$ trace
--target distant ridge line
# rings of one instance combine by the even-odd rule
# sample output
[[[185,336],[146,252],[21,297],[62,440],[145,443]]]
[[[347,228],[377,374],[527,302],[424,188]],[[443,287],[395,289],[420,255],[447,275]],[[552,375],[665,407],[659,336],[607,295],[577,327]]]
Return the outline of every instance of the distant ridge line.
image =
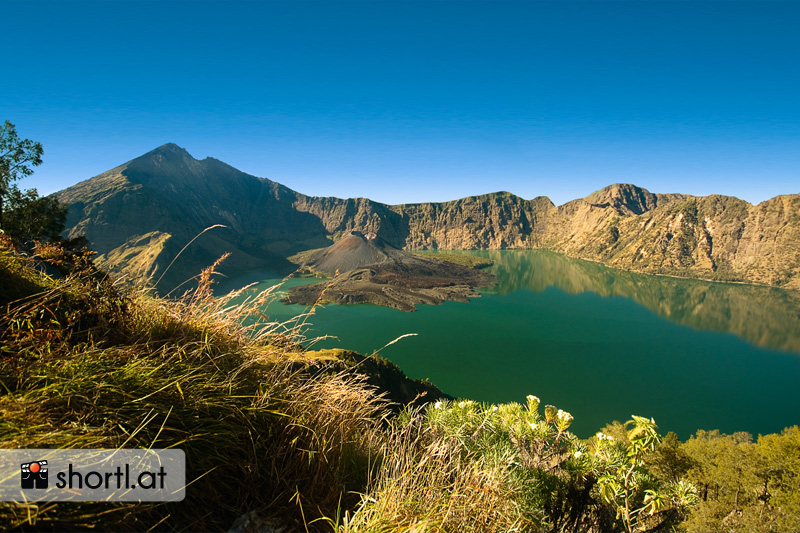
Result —
[[[224,268],[230,273],[264,268],[285,271],[293,268],[286,258],[300,251],[327,246],[351,231],[372,233],[399,249],[473,249],[542,248],[636,272],[765,284],[800,289],[800,200],[797,195],[782,195],[754,206],[735,197],[652,193],[637,185],[617,183],[556,207],[546,195],[527,200],[505,190],[448,201],[390,205],[363,198],[318,197],[305,195],[269,179],[252,176],[214,158],[198,160],[174,143],[168,143],[113,169],[55,194],[70,207],[66,235],[85,234],[99,254],[98,261],[111,270],[148,275],[165,267],[169,256],[208,225],[223,224],[228,228],[203,236],[165,279],[166,283],[186,280],[228,250],[233,253]]]

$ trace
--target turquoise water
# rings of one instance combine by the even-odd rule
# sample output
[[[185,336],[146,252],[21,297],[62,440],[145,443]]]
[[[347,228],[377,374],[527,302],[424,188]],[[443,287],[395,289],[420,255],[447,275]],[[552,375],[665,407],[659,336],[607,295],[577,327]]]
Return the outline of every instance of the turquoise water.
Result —
[[[375,351],[397,363],[411,378],[428,378],[450,395],[489,402],[522,401],[530,393],[575,415],[573,430],[580,436],[588,436],[613,420],[627,421],[632,414],[654,417],[663,432],[674,431],[684,440],[698,429],[718,429],[724,432],[748,431],[754,434],[775,432],[800,422],[800,299],[791,293],[768,288],[639,275],[540,251],[481,251],[472,253],[493,259],[498,284],[481,290],[483,296],[468,303],[448,302],[440,306],[420,306],[414,314],[372,305],[318,307],[307,321],[306,337],[334,335],[315,344],[319,348],[341,347],[369,354]],[[264,273],[228,280],[222,291],[258,280],[260,289],[280,281]],[[303,312],[307,308],[273,303],[266,310],[271,319],[282,321]],[[414,334],[386,347],[389,342],[405,334]],[[316,280],[290,280],[287,284],[308,283]]]

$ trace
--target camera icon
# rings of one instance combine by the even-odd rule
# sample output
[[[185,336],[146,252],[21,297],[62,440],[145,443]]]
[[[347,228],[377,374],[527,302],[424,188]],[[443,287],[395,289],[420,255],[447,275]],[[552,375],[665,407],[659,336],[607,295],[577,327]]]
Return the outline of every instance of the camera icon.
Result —
[[[49,484],[47,462],[46,460],[21,463],[21,489],[47,489]]]

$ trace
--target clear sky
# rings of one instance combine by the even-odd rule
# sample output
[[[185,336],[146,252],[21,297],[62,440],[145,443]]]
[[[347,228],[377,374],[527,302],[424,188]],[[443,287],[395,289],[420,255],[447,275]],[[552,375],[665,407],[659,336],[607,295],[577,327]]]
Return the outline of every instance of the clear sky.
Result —
[[[526,198],[547,195],[558,205],[615,182],[631,182],[655,192],[723,193],[756,203],[780,194],[800,192],[800,1],[474,1],[468,0],[280,1],[72,1],[4,0],[0,8],[3,24],[3,78],[0,82],[0,119],[14,122],[20,135],[44,143],[44,164],[22,184],[48,194],[116,166],[170,141],[182,146],[198,159],[212,156],[254,175],[270,178],[306,194],[369,198],[388,203],[440,201],[505,189]]]

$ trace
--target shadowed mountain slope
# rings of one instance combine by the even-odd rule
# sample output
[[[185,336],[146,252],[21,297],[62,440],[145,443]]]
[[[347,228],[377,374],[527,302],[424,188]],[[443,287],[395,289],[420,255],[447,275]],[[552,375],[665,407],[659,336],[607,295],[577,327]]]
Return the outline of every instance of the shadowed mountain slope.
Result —
[[[363,198],[345,199],[306,196],[267,179],[254,177],[212,158],[197,160],[175,145],[170,143],[112,170],[55,194],[70,207],[67,233],[71,236],[85,234],[100,254],[99,259],[106,267],[129,273],[160,276],[182,247],[207,227],[220,223],[227,227],[210,230],[191,245],[170,270],[160,289],[170,288],[196,274],[227,250],[233,253],[221,270],[229,274],[257,268],[287,273],[292,267],[284,258],[300,251],[327,246],[354,230],[375,235],[397,249],[469,249],[544,248],[634,271],[721,280],[755,282],[800,289],[800,195],[783,195],[754,206],[736,198],[721,196],[695,197],[679,194],[655,194],[630,184],[615,184],[557,207],[546,196],[526,200],[505,191],[444,202],[390,206]]]
[[[70,206],[67,224],[69,235],[85,234],[100,255],[99,259],[105,266],[133,275],[155,275],[156,280],[187,243],[206,228],[218,224],[226,226],[210,230],[189,247],[170,270],[161,288],[171,288],[196,274],[226,252],[232,253],[225,266],[228,273],[261,268],[283,270],[292,268],[284,257],[300,250],[327,245],[326,230],[317,217],[294,209],[295,193],[282,185],[246,174],[214,159],[195,160],[184,150],[172,144],[168,144],[103,174],[58,193],[59,198]]]

